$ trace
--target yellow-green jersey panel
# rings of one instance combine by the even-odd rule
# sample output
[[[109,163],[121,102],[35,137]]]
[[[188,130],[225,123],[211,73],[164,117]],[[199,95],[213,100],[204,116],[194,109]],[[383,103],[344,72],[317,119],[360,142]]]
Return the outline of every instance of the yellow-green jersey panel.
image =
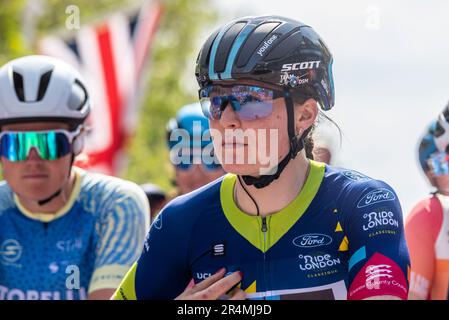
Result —
[[[138,258],[149,227],[149,207],[145,194],[136,184],[116,178],[98,174],[88,173],[75,167],[76,178],[74,189],[66,205],[57,214],[33,213],[27,211],[5,181],[0,184],[0,300],[25,299],[30,300],[41,299],[45,300],[62,299],[85,299],[90,292],[101,289],[116,289],[133,262]]]
[[[189,194],[174,199],[161,212],[152,226],[139,259],[133,266],[114,295],[114,299],[173,299],[183,292],[192,278],[196,284],[225,266],[228,272],[241,271],[244,275],[240,286],[250,299],[362,299],[375,296],[390,295],[405,299],[408,292],[409,257],[404,236],[401,207],[395,192],[384,182],[372,179],[355,171],[331,167],[311,160],[311,170],[300,194],[285,208],[279,212],[265,217],[247,215],[238,208],[233,199],[233,190],[237,180],[235,175],[230,174]]]

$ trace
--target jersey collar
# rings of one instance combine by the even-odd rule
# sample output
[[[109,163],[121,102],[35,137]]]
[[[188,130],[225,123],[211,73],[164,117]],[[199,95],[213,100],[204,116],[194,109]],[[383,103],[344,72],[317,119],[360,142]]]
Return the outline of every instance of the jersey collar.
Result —
[[[233,196],[233,192],[237,177],[235,174],[226,174],[221,185],[220,194],[221,203],[224,214],[229,222],[235,230],[252,244],[263,252],[265,252],[277,242],[301,217],[305,212],[314,198],[319,188],[324,177],[325,164],[323,163],[310,160],[310,173],[306,180],[303,188],[296,198],[284,208],[277,213],[267,216],[268,228],[268,238],[265,242],[261,231],[262,219],[260,216],[255,216],[249,215],[240,210],[234,201]]]
[[[66,204],[59,210],[55,213],[49,213],[33,212],[25,208],[20,201],[19,197],[14,193],[14,201],[18,208],[21,213],[27,217],[31,219],[36,220],[47,223],[55,220],[65,215],[73,206],[80,193],[83,174],[83,170],[76,167],[72,167],[75,173],[75,178],[74,187]]]

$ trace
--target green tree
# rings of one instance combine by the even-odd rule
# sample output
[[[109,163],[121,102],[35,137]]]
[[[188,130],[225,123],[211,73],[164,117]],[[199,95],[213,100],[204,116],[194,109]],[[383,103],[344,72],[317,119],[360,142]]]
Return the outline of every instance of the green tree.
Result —
[[[151,182],[156,183],[167,190],[171,188],[170,178],[173,174],[166,145],[166,132],[165,127],[169,118],[174,116],[176,112],[182,105],[197,101],[197,91],[186,89],[185,81],[192,82],[196,81],[193,74],[196,56],[199,45],[198,37],[215,17],[213,11],[205,0],[171,0],[166,2],[165,9],[153,48],[153,56],[150,68],[149,91],[140,111],[140,119],[136,133],[129,146],[129,162],[123,176],[138,183]],[[185,70],[192,70],[191,74],[185,74]]]

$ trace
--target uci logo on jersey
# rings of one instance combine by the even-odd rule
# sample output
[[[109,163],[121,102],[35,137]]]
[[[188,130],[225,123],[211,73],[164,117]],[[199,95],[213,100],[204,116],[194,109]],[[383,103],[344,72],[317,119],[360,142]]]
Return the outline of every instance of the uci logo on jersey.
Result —
[[[311,233],[313,234],[307,234],[299,236],[293,239],[293,244],[298,247],[305,248],[324,246],[328,245],[332,242],[332,238],[330,236],[323,234],[315,233]]]
[[[387,201],[392,201],[396,199],[394,194],[391,190],[384,188],[380,188],[370,192],[364,196],[362,198],[357,204],[357,208],[363,208],[371,205],[377,203]]]

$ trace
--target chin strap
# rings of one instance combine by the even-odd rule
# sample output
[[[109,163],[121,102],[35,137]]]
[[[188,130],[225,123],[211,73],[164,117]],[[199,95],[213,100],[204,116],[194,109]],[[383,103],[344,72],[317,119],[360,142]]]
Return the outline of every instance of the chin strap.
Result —
[[[39,206],[42,206],[48,203],[58,196],[62,193],[63,187],[62,187],[49,197],[42,200],[38,200],[37,202]],[[74,162],[75,156],[76,155],[72,154],[71,162],[68,174],[69,179],[71,175],[72,166]]]
[[[42,200],[39,200],[38,203],[40,206],[44,205],[48,203],[61,194],[62,190],[62,188],[60,189],[54,193],[54,194],[47,198]]]
[[[278,179],[280,175],[287,165],[291,159],[294,159],[299,152],[304,148],[303,138],[307,136],[311,129],[311,127],[306,130],[300,135],[296,135],[295,130],[294,106],[292,97],[287,87],[284,91],[285,95],[284,95],[287,111],[288,132],[290,143],[290,150],[284,158],[278,163],[276,172],[271,175],[263,175],[256,177],[245,175],[241,176],[246,185],[253,185],[257,188],[260,189],[265,187],[272,183],[274,180]]]

